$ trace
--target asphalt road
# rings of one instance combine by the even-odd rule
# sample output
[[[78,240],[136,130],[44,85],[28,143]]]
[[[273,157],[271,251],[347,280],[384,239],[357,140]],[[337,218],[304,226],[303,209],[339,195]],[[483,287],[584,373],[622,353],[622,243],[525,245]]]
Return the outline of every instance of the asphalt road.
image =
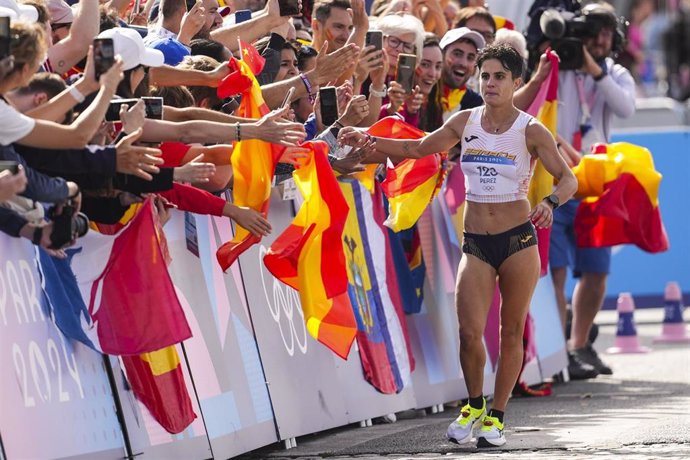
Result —
[[[614,374],[587,381],[578,381],[555,385],[553,396],[536,398],[513,398],[509,404],[506,421],[507,444],[501,448],[479,450],[472,446],[458,446],[445,441],[445,428],[457,415],[458,409],[447,407],[443,413],[427,415],[422,410],[399,413],[397,423],[383,423],[365,428],[350,426],[296,439],[298,447],[288,450],[277,444],[246,454],[241,458],[296,459],[455,459],[464,458],[471,454],[473,458],[557,458],[580,459],[617,457],[626,459],[669,458],[690,459],[690,345],[656,345],[651,340],[660,333],[662,310],[639,310],[636,314],[639,338],[642,344],[652,348],[652,353],[635,355],[601,355],[614,368]],[[595,346],[601,353],[614,343],[616,312],[602,312],[598,320],[602,326]]]

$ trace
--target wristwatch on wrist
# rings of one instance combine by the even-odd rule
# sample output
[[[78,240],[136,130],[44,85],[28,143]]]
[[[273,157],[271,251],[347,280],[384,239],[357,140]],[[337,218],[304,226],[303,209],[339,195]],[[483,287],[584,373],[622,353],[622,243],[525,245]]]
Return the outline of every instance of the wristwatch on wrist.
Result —
[[[387,88],[384,84],[382,90],[375,90],[373,86],[374,85],[371,85],[369,90],[370,94],[376,97],[382,98],[386,97],[387,93]]]
[[[544,198],[544,199],[547,203],[551,205],[552,209],[554,210],[558,208],[560,204],[560,201],[557,195],[553,194],[552,194]]]

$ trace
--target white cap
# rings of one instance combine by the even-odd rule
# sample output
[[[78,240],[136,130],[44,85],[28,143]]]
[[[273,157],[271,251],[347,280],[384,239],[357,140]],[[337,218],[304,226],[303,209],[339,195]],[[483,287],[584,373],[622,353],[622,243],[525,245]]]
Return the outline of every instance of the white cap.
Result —
[[[29,5],[18,4],[13,0],[0,0],[0,16],[9,17],[14,20],[18,19],[27,22],[35,23],[38,19],[38,11],[33,6]]]
[[[448,46],[463,38],[469,40],[474,43],[478,50],[482,49],[485,45],[485,41],[482,35],[466,27],[461,27],[454,29],[448,30],[440,41],[440,46],[443,51]]]
[[[47,0],[47,6],[50,14],[51,20],[51,24],[69,24],[73,22],[74,18],[74,13],[72,7],[63,0]]]
[[[164,64],[164,56],[162,52],[156,49],[146,48],[140,34],[133,29],[122,27],[117,27],[103,31],[96,38],[109,38],[113,39],[114,49],[115,54],[121,56],[124,66],[123,70],[129,70],[141,65],[152,67],[158,67]]]

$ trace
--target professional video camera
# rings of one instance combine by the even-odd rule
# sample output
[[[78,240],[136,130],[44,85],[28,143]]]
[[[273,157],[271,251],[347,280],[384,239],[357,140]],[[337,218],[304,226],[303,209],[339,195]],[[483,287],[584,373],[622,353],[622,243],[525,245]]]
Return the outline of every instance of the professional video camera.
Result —
[[[88,231],[89,225],[89,221],[87,216],[81,212],[77,213],[75,207],[69,202],[59,206],[53,206],[48,211],[48,217],[53,221],[53,229],[51,235],[51,249],[58,249],[62,248],[73,240],[75,236],[80,237],[84,236]]]
[[[552,8],[544,10],[539,19],[539,26],[544,36],[551,41],[551,47],[558,55],[560,59],[560,69],[565,70],[573,70],[581,68],[584,63],[584,58],[582,48],[584,38],[597,36],[602,28],[610,28],[614,31],[613,52],[621,51],[625,38],[625,27],[627,23],[624,18],[618,18],[613,11],[602,5],[594,3],[586,6],[577,12],[563,11]]]

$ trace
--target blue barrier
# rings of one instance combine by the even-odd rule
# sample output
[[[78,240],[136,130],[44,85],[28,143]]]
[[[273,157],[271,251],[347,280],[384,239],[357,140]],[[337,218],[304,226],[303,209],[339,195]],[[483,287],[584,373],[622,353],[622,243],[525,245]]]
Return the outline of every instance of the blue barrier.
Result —
[[[690,302],[690,217],[687,199],[690,195],[690,129],[685,129],[648,132],[627,132],[614,135],[612,141],[617,142],[624,141],[643,146],[649,149],[653,155],[656,169],[663,175],[659,193],[660,208],[670,243],[670,248],[667,252],[659,254],[649,254],[631,245],[618,246],[613,249],[611,273],[608,281],[606,298],[604,308],[615,309],[617,296],[621,292],[632,292],[637,307],[658,307],[663,305],[663,294],[666,283],[672,280],[678,282],[683,290],[685,303]],[[575,282],[570,278],[566,287],[567,294],[572,294]]]

